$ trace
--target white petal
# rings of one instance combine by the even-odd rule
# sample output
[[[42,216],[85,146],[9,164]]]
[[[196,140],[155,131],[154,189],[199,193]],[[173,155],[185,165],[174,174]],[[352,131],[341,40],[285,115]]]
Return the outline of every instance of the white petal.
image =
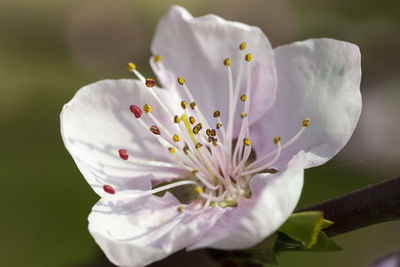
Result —
[[[275,136],[280,136],[282,144],[289,140],[301,128],[302,119],[310,118],[310,125],[296,142],[283,151],[276,167],[284,166],[292,156],[303,150],[307,152],[306,168],[321,165],[334,156],[347,142],[351,136],[359,119],[361,108],[360,81],[361,77],[360,54],[358,47],[350,43],[329,39],[314,39],[282,46],[275,49],[275,56],[278,78],[278,86],[276,100],[273,106],[267,114],[252,127],[253,137],[252,141],[258,157],[274,149],[274,145],[272,141]]]
[[[304,152],[300,152],[289,163],[286,169],[284,169],[275,174],[258,174],[254,176],[250,182],[250,187],[253,195],[248,199],[241,199],[238,203],[238,207],[234,208],[224,208],[227,210],[216,223],[212,230],[208,232],[206,236],[191,246],[190,249],[195,249],[205,247],[211,247],[221,249],[244,249],[255,245],[276,231],[290,215],[294,209],[299,199],[303,184],[303,174]]]
[[[223,211],[222,209],[210,209],[203,213],[196,215],[191,215],[178,212],[177,209],[181,205],[178,200],[169,193],[166,193],[163,198],[153,196],[149,196],[137,198],[115,198],[109,197],[101,199],[94,207],[89,217],[89,229],[98,244],[110,260],[115,264],[121,266],[143,266],[163,258],[174,252],[184,248],[198,239],[212,226]]]
[[[152,112],[160,121],[173,126],[172,118],[168,117],[150,94],[149,89],[143,83],[136,80],[104,80],[81,88],[71,101],[65,105],[61,114],[61,130],[64,143],[88,182],[98,194],[103,195],[102,185],[107,184],[114,186],[117,191],[121,188],[125,189],[136,188],[136,182],[140,186],[141,177],[150,174],[157,178],[175,178],[183,173],[176,168],[138,164],[135,160],[139,159],[149,161],[153,156],[156,161],[170,162],[170,155],[167,149],[164,149],[149,130],[143,128],[129,108],[131,104],[135,104],[142,108],[144,104],[151,104]],[[166,102],[172,104],[175,100],[163,90],[157,90],[161,97],[167,100]],[[119,149],[127,149],[129,156],[128,160],[124,160],[119,157]],[[143,111],[142,118],[150,124],[148,116]]]
[[[186,80],[186,84],[193,95],[201,110],[209,120],[213,119],[212,114],[215,109],[220,109],[223,122],[227,123],[229,87],[227,69],[223,64],[223,60],[229,57],[232,62],[231,66],[235,83],[239,68],[239,61],[243,61],[243,78],[241,84],[241,91],[245,92],[247,72],[246,63],[243,56],[247,53],[252,53],[253,59],[250,63],[252,67],[252,80],[251,84],[252,92],[251,110],[248,117],[252,121],[257,119],[271,106],[274,99],[276,86],[276,78],[272,48],[267,38],[259,28],[236,22],[227,21],[215,15],[211,15],[195,18],[182,7],[173,6],[166,15],[160,21],[151,47],[153,54],[161,54],[164,70],[152,63],[154,72],[159,76],[161,82],[166,81],[163,85],[168,88],[176,86],[178,91],[183,89],[177,84],[176,79],[180,75]],[[239,115],[243,108],[243,104],[239,103],[235,120],[241,120]],[[243,42],[247,43],[246,51],[240,51],[239,46]],[[175,79],[171,79],[171,73],[175,75]],[[236,123],[236,133],[238,124]]]

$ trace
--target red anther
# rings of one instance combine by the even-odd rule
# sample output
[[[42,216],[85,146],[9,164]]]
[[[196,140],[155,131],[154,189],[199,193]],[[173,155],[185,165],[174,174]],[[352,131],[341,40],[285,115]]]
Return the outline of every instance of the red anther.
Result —
[[[154,126],[151,126],[150,130],[152,133],[156,135],[160,135],[160,131],[158,127],[153,125]]]
[[[130,109],[133,114],[134,112],[134,114],[136,118],[140,118],[142,114],[142,111],[138,106],[134,105],[130,105]]]
[[[129,156],[126,149],[120,149],[119,151],[119,155],[123,160],[127,160]]]
[[[145,83],[147,87],[154,87],[155,85],[155,80],[150,78],[147,78]]]
[[[103,189],[106,193],[112,194],[115,194],[115,192],[114,188],[110,185],[105,185],[104,184]]]

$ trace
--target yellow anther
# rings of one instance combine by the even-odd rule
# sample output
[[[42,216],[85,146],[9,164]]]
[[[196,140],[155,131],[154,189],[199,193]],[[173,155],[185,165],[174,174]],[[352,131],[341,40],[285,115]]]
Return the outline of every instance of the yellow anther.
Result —
[[[211,129],[207,129],[206,132],[207,135],[210,136],[211,136]]]
[[[187,145],[183,147],[183,151],[187,156],[188,152],[188,148],[189,149]]]
[[[194,124],[196,121],[194,117],[192,116],[189,117],[189,122],[192,124]]]
[[[143,109],[145,113],[149,113],[151,110],[151,106],[147,104],[145,104],[143,108]]]
[[[165,223],[167,221],[164,219],[162,219],[162,222]]]
[[[247,117],[247,113],[243,112],[240,114],[241,118],[243,118]]]
[[[196,168],[195,167],[192,171],[193,175],[194,174],[198,172],[200,171]]]
[[[210,133],[211,136],[215,137],[216,136],[216,132],[215,129],[212,129]]]
[[[219,110],[215,110],[213,114],[214,117],[217,118],[220,116],[220,111]]]
[[[174,123],[179,123],[180,121],[180,117],[177,115],[175,115],[174,118]]]
[[[216,126],[217,129],[220,129],[222,126],[221,122],[220,124],[219,122]]]
[[[168,148],[168,149],[171,154],[174,154],[175,152],[175,148],[171,147]]]
[[[195,148],[198,149],[203,146],[202,145],[201,143],[200,143],[196,143]]]
[[[157,62],[161,62],[162,58],[162,56],[158,54],[154,56],[154,62],[159,63]]]
[[[249,62],[252,60],[252,54],[248,53],[250,54],[246,54],[245,56],[245,60]]]
[[[135,68],[136,70],[136,65],[134,63],[130,62],[128,64],[127,70],[128,68],[128,71],[132,72]]]
[[[174,142],[179,142],[180,141],[180,137],[176,134],[174,134],[173,138],[172,138]]]
[[[184,85],[185,81],[182,77],[178,77],[178,79],[177,80],[180,85]]]
[[[181,102],[181,107],[184,109],[186,109],[188,105],[186,101],[184,100],[182,101]]]
[[[247,44],[244,42],[243,42],[239,45],[239,49],[242,50],[244,50],[246,48]]]
[[[231,63],[231,60],[229,58],[225,58],[227,59],[224,59],[223,64],[227,67],[229,67]]]
[[[195,189],[198,194],[199,194],[203,193],[203,189],[199,186],[197,186],[196,189]]]
[[[251,145],[251,141],[249,139],[245,138],[244,137],[243,142],[245,146],[250,146]]]
[[[192,102],[191,101],[190,106],[193,111],[196,105],[196,102]]]
[[[308,127],[310,123],[310,119],[308,118],[304,119],[302,122],[302,126],[304,127]]]
[[[217,139],[214,139],[212,142],[213,145],[216,146],[217,146]]]
[[[241,101],[245,102],[247,98],[248,97],[244,94],[243,93],[240,97]]]
[[[210,136],[208,138],[208,142],[212,143],[210,142],[214,141],[214,137]]]
[[[192,130],[193,134],[197,135],[199,133],[199,129],[198,128],[196,124],[195,128],[194,126]]]
[[[196,126],[196,129],[197,127],[199,131],[203,128],[202,125],[202,123],[198,123]]]
[[[273,141],[274,141],[275,145],[278,145],[279,141],[280,143],[281,138],[279,137],[275,137]]]
[[[184,210],[184,206],[179,206],[177,210],[179,211],[177,212],[182,212]]]

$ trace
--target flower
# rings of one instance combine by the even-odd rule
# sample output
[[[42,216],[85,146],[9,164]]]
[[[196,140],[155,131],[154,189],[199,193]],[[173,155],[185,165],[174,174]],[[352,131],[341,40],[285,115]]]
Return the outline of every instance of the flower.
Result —
[[[314,39],[278,47],[273,50],[268,40],[259,28],[225,20],[215,15],[193,18],[183,7],[173,6],[159,24],[151,48],[154,55],[149,61],[164,89],[157,88],[154,78],[144,78],[131,62],[128,67],[139,79],[105,80],[83,87],[63,109],[61,116],[61,131],[65,145],[88,182],[101,197],[89,216],[89,229],[97,243],[113,263],[122,266],[142,266],[161,259],[178,250],[208,247],[223,249],[241,249],[253,246],[277,230],[293,211],[301,193],[304,169],[323,164],[335,155],[350,138],[358,121],[361,109],[360,82],[360,55],[358,47],[346,42],[329,39]]]

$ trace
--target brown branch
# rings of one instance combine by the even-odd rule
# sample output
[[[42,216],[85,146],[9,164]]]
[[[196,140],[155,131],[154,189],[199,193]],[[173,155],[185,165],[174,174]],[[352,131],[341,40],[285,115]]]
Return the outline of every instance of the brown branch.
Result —
[[[325,230],[328,236],[333,236],[378,223],[400,219],[400,177],[388,180],[372,185],[355,191],[309,207],[298,211],[305,211],[318,210],[324,212],[324,217],[334,222],[334,225]]]

